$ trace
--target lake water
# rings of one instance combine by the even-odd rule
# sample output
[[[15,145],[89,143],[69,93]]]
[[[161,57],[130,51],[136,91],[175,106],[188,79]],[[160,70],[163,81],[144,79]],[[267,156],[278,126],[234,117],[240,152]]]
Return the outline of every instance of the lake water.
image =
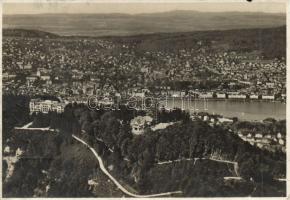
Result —
[[[241,101],[229,100],[191,100],[171,99],[167,101],[167,108],[172,108],[176,107],[181,108],[183,107],[186,110],[190,110],[190,112],[207,112],[210,114],[219,114],[225,117],[237,117],[241,120],[245,120],[250,121],[258,120],[259,121],[264,119],[270,117],[277,119],[286,119],[286,104],[279,102],[274,102],[252,101],[247,101],[239,100]]]

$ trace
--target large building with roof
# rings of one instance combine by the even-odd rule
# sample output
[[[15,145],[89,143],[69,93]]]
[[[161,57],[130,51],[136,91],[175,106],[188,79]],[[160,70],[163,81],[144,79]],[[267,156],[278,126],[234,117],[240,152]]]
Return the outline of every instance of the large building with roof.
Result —
[[[64,112],[65,103],[60,102],[51,100],[32,99],[31,99],[29,106],[30,110],[30,114],[35,113],[40,113],[38,112],[44,113],[48,113],[50,111],[54,111],[58,113],[60,113]]]

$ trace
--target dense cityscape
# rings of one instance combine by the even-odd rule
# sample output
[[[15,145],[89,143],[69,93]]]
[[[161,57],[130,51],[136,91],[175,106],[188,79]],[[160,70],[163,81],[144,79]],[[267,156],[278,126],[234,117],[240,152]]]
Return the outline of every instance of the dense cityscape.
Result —
[[[4,38],[3,43],[3,93],[38,95],[54,95],[64,99],[73,101],[85,99],[89,96],[106,92],[110,96],[142,95],[146,94],[182,97],[187,96],[206,98],[258,99],[273,100],[286,100],[286,64],[285,57],[269,59],[264,59],[256,53],[241,53],[233,51],[217,52],[212,52],[209,45],[199,41],[193,45],[194,49],[180,49],[175,52],[167,52],[161,51],[140,53],[135,48],[136,44],[116,43],[103,39],[67,39],[23,38]]]

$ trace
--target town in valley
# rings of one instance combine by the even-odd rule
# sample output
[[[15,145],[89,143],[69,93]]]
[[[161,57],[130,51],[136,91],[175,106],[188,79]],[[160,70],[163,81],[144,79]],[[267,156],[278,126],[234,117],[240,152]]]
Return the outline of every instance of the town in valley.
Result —
[[[4,197],[247,197],[286,197],[286,13],[268,13],[262,10],[253,13],[244,11],[237,14],[224,12],[173,11],[147,14],[51,14],[19,15],[6,14],[4,5],[2,52],[2,90],[3,130],[2,137],[3,167],[2,176]],[[207,21],[209,16],[217,20],[211,27],[201,26],[195,20]],[[255,24],[250,20],[254,16],[268,20]],[[196,23],[197,31],[191,30],[187,23]],[[90,27],[91,20],[97,23]],[[135,20],[141,24],[130,24]],[[151,26],[146,22],[153,20]]]

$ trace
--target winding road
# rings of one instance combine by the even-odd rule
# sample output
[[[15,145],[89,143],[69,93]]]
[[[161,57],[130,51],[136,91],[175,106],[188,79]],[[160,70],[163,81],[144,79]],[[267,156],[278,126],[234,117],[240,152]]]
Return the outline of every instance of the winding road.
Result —
[[[90,149],[97,159],[99,163],[100,168],[104,174],[106,174],[114,183],[122,192],[130,196],[140,198],[155,197],[164,196],[168,196],[174,194],[182,194],[182,191],[176,191],[163,193],[147,195],[142,195],[134,194],[130,192],[125,188],[109,173],[105,167],[102,159],[95,150],[94,148],[93,148],[83,140],[78,137],[74,135],[72,135],[72,137],[83,144]]]
[[[225,163],[229,164],[233,164],[234,166],[234,170],[237,177],[240,177],[238,171],[238,162],[226,160],[221,160],[213,158],[196,158],[190,159],[192,158],[189,158],[185,159],[179,159],[171,161],[161,161],[157,163],[158,165],[169,164],[175,162],[187,161],[191,161],[194,160],[194,166],[197,160],[211,160],[217,162]]]
[[[32,122],[31,122],[27,124],[22,127],[16,127],[13,129],[18,130],[32,130],[47,131],[51,131],[52,132],[56,130],[54,129],[49,128],[51,127],[42,128],[36,127],[38,128],[33,128],[29,127],[34,123]]]

